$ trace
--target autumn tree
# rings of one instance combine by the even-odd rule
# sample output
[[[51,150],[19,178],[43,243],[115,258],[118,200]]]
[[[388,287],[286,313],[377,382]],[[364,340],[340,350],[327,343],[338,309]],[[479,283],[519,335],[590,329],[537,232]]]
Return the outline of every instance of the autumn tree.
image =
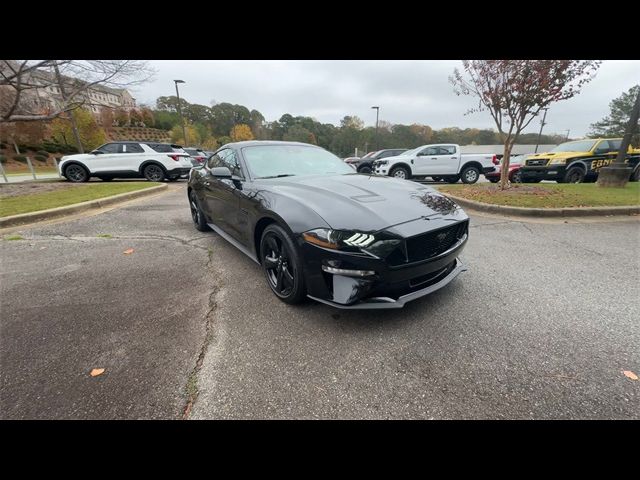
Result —
[[[155,123],[155,121],[153,113],[150,109],[145,107],[140,110],[142,120],[146,127],[154,127]]]
[[[234,125],[229,134],[229,135],[234,142],[251,140],[255,139],[249,125],[245,124]]]
[[[114,116],[117,126],[121,127],[128,126],[130,122],[129,115],[129,114],[126,110],[121,108],[117,108],[115,111]]]
[[[610,113],[600,121],[595,123],[590,126],[589,136],[593,138],[606,137],[622,137],[625,133],[633,108],[636,99],[640,93],[640,85],[636,85],[617,98],[611,101],[609,105]],[[635,135],[632,136],[632,145],[636,146],[640,146],[640,129],[637,129]]]
[[[505,189],[508,185],[509,161],[512,148],[522,132],[543,108],[548,107],[551,103],[572,98],[580,92],[581,87],[590,81],[594,76],[601,63],[597,61],[553,60],[474,60],[463,62],[463,73],[456,68],[450,79],[456,94],[476,97],[479,105],[467,112],[488,111],[493,119],[504,147],[501,175],[501,188]]]
[[[187,137],[190,145],[198,145],[201,140],[200,134],[196,128],[192,125],[188,124],[185,127]],[[187,146],[184,137],[183,130],[181,125],[175,125],[171,131],[171,138],[172,142],[185,146]]]
[[[142,116],[140,112],[136,109],[130,109],[129,114],[130,122],[132,126],[139,126],[142,122]]]
[[[61,116],[55,119],[52,123],[52,137],[59,143],[67,145],[72,145],[76,143],[73,132],[70,116],[73,115],[81,141],[83,149],[87,151],[93,150],[107,141],[104,130],[98,125],[96,120],[92,113],[84,109],[76,109],[65,116]]]

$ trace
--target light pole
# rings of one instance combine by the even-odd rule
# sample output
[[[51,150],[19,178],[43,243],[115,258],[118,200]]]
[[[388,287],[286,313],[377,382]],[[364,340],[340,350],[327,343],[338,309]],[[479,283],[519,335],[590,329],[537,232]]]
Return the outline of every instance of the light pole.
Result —
[[[541,122],[541,125],[534,153],[537,153],[537,151],[540,141],[543,128],[546,123],[545,123],[547,111],[548,111],[548,108],[544,108],[544,113],[543,118]]]
[[[566,130],[566,137],[565,142],[567,142],[569,138],[569,136],[570,130],[568,130],[570,129]]]
[[[379,148],[378,133],[378,129],[379,111],[380,107],[378,106],[373,106],[370,108],[375,109],[376,109],[376,125],[375,136],[376,152]]]
[[[183,132],[183,136],[185,145],[183,146],[188,147],[188,145],[184,120],[181,109],[179,92],[178,87],[178,83],[186,83],[185,81],[181,80],[174,80],[175,84],[177,99],[177,109],[181,119],[181,123]]]

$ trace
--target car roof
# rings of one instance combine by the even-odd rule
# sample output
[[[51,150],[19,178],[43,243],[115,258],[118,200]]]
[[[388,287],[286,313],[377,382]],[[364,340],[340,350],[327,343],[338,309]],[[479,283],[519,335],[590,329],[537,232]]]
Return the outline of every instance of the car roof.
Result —
[[[320,148],[319,146],[307,143],[290,141],[261,140],[251,140],[247,141],[233,142],[225,144],[221,147],[230,147],[232,146],[237,148],[249,146],[284,145],[309,146],[313,147]]]

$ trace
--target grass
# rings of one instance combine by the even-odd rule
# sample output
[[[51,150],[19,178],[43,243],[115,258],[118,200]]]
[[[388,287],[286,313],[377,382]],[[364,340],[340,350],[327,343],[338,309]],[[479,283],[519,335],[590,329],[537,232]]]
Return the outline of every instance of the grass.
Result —
[[[497,185],[449,185],[437,188],[444,193],[448,193],[471,200],[490,204],[536,208],[596,207],[603,206],[635,206],[640,205],[640,182],[630,182],[623,188],[603,188],[594,183],[572,184],[514,184],[509,190],[501,191]]]
[[[24,238],[20,235],[9,235],[4,238],[5,240],[10,241],[24,240]]]
[[[124,182],[120,183],[110,183],[92,184],[79,186],[71,185],[67,188],[54,191],[32,194],[20,195],[8,197],[0,197],[0,217],[32,212],[58,207],[70,205],[91,200],[112,196],[118,194],[145,189],[158,185],[160,183],[148,182]]]
[[[112,238],[112,235],[110,234],[98,234],[97,237],[100,238]]]

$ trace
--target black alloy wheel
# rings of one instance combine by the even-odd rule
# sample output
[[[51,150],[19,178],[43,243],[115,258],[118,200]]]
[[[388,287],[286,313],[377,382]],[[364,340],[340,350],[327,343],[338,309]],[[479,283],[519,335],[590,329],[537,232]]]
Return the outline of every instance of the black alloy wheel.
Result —
[[[299,303],[305,298],[305,291],[302,273],[302,265],[294,243],[284,229],[276,224],[271,224],[264,230],[260,245],[261,263],[270,288],[282,301],[292,304]]]
[[[202,231],[207,231],[210,229],[206,222],[204,215],[199,205],[195,192],[191,191],[189,195],[189,200],[192,219],[194,223],[197,230]]]
[[[159,182],[165,179],[165,175],[163,169],[159,166],[155,164],[150,164],[145,167],[143,173],[144,177],[148,180],[154,182]]]
[[[68,166],[65,170],[65,175],[68,180],[75,183],[86,182],[88,181],[89,177],[88,173],[87,173],[86,169],[81,166],[76,164],[73,164]]]

